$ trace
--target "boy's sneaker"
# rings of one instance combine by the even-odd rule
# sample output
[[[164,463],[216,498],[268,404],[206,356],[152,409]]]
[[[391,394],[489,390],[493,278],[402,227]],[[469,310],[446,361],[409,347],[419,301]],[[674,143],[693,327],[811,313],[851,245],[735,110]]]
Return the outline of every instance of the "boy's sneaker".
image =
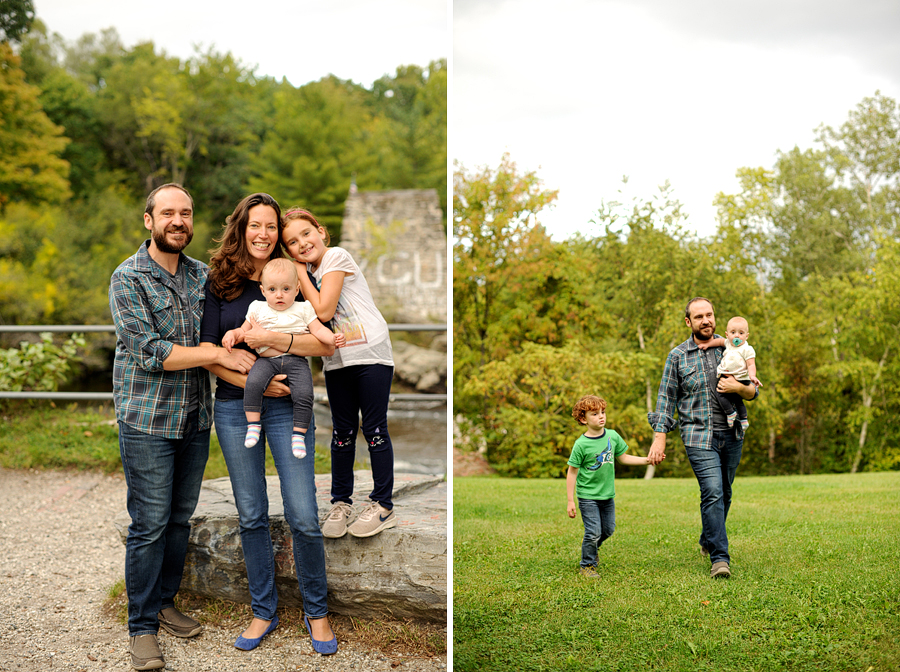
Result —
[[[348,528],[349,533],[356,537],[368,537],[373,536],[386,529],[396,526],[396,518],[393,511],[385,508],[376,502],[370,502],[363,510],[354,522]]]
[[[596,566],[587,566],[585,567],[581,567],[580,572],[581,575],[590,578],[600,578],[600,574],[596,570]]]
[[[344,502],[337,502],[333,506],[322,527],[323,536],[327,538],[340,538],[346,534],[348,527],[348,522],[355,510],[348,504]]]

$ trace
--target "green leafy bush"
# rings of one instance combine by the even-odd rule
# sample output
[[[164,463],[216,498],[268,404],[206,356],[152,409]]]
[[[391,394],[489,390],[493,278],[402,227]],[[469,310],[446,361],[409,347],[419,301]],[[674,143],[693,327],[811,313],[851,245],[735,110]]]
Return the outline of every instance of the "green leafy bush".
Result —
[[[85,346],[85,342],[81,334],[74,334],[61,345],[54,344],[51,333],[45,332],[40,334],[41,341],[37,343],[21,342],[20,348],[0,349],[0,390],[11,391],[57,391],[60,385],[70,380],[74,371],[74,365],[80,361],[76,348]]]
[[[490,362],[464,385],[463,393],[483,399],[484,414],[468,416],[485,440],[488,461],[503,476],[532,477],[562,477],[565,473],[567,460],[574,441],[584,431],[571,416],[572,407],[584,394],[596,394],[608,400],[608,425],[624,437],[635,454],[643,454],[653,438],[644,407],[644,381],[653,363],[652,358],[642,353],[599,353],[573,339],[561,348],[525,342],[521,352],[499,361]]]

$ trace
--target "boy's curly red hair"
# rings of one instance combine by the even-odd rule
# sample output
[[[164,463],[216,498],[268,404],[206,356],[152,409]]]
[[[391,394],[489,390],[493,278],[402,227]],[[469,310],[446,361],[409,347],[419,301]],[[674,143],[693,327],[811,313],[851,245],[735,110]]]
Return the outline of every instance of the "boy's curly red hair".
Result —
[[[595,395],[585,395],[576,403],[572,411],[572,416],[580,423],[584,422],[587,412],[599,410],[605,410],[607,403],[603,398]]]

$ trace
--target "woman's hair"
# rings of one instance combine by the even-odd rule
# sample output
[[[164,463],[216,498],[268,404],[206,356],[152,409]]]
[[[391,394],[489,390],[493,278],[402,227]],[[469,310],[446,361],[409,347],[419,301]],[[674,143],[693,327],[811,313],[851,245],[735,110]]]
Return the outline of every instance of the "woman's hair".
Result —
[[[593,395],[585,395],[576,403],[573,409],[572,416],[580,423],[585,420],[586,414],[590,411],[605,410],[607,403],[603,398]]]
[[[314,227],[322,229],[325,233],[325,247],[329,246],[331,241],[329,232],[322,226],[311,212],[298,207],[292,207],[285,211],[283,220],[285,226],[289,222],[298,219],[304,220],[312,224]]]
[[[273,208],[278,226],[278,237],[269,259],[281,258],[285,256],[282,248],[281,237],[283,226],[280,207],[273,197],[265,193],[255,193],[241,200],[231,215],[227,217],[224,230],[220,238],[215,238],[214,242],[219,243],[219,247],[210,251],[210,286],[214,293],[227,301],[232,301],[242,293],[245,281],[253,276],[256,270],[254,262],[247,249],[246,234],[250,209],[258,205],[265,205]]]

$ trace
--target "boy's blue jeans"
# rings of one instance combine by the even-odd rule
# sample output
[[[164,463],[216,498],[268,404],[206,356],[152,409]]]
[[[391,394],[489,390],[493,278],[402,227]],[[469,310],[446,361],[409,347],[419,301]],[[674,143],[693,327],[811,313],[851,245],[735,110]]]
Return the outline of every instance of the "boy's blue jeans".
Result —
[[[709,551],[710,560],[714,563],[719,561],[730,562],[726,523],[732,497],[732,485],[741,457],[743,439],[736,438],[734,429],[726,431],[714,431],[711,449],[686,446],[686,452],[700,487],[702,528],[699,543]]]
[[[598,500],[577,498],[585,530],[582,546],[581,567],[598,566],[598,547],[615,532],[615,503],[613,498],[605,500]]]

